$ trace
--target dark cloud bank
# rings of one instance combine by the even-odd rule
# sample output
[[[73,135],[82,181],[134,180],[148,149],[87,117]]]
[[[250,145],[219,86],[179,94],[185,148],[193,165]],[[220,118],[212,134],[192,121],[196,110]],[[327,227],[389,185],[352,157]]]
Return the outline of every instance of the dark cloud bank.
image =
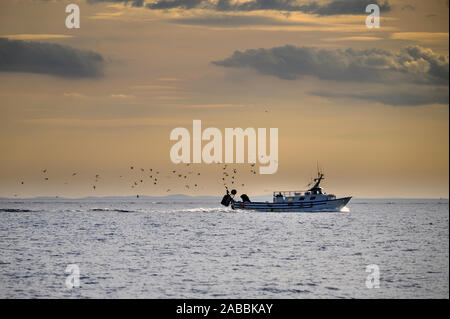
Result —
[[[229,57],[223,60],[211,62],[215,65],[223,67],[254,69],[262,74],[273,76],[286,80],[295,80],[305,76],[314,76],[323,80],[346,82],[361,82],[382,84],[387,85],[391,88],[396,86],[415,85],[421,88],[416,92],[393,92],[382,95],[366,95],[316,92],[312,94],[328,97],[352,97],[365,99],[393,105],[417,105],[433,103],[448,104],[449,64],[449,58],[435,53],[431,50],[416,46],[408,47],[396,52],[379,49],[356,50],[352,49],[342,50],[327,50],[310,47],[287,46],[266,49],[254,49],[243,51],[236,51]]]
[[[300,12],[321,15],[335,15],[348,14],[355,15],[366,14],[365,10],[366,6],[370,3],[379,5],[381,11],[386,12],[390,11],[391,7],[387,1],[373,0],[369,2],[366,0],[332,0],[326,3],[306,0],[253,0],[241,3],[237,3],[230,0],[220,0],[216,1],[206,0],[157,0],[153,2],[146,1],[145,7],[152,10],[182,9],[186,10],[193,9],[207,9],[224,12],[245,12],[261,10],[270,10],[296,12]],[[99,2],[128,3],[136,7],[142,7],[144,4],[144,0],[87,0],[91,3]]]
[[[131,6],[136,7],[143,7],[144,1],[145,0],[87,0],[87,2],[92,4],[95,3],[107,2],[110,3],[118,3],[131,4]]]
[[[103,76],[103,70],[104,60],[102,56],[92,51],[84,51],[61,45],[51,43],[14,40],[0,38],[0,71],[37,73],[54,75],[69,78],[93,78]]]

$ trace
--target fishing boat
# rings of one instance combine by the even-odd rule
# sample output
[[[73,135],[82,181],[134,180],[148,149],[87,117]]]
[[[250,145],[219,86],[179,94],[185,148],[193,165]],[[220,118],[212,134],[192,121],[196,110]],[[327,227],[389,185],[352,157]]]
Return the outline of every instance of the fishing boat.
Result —
[[[305,191],[273,191],[273,202],[252,202],[246,194],[240,195],[241,201],[236,201],[235,199],[237,192],[234,188],[231,192],[226,189],[226,194],[223,198],[221,204],[227,207],[231,205],[232,210],[246,210],[260,212],[335,212],[340,211],[345,207],[352,197],[344,197],[338,198],[333,194],[326,194],[320,186],[321,181],[324,180],[324,174],[319,171],[317,177],[313,179],[314,185]]]

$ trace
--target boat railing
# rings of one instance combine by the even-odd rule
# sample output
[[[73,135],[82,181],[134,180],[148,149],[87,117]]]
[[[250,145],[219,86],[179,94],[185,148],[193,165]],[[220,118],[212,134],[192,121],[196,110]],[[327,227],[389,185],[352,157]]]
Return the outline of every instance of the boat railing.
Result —
[[[305,195],[305,192],[308,192],[304,190],[299,190],[297,191],[274,191],[273,194],[274,197],[278,195],[282,195],[283,197],[290,196],[298,196]]]

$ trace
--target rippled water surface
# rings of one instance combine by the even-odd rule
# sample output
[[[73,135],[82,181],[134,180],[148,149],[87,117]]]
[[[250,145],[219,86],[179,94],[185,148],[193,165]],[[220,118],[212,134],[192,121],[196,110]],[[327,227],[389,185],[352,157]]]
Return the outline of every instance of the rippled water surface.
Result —
[[[331,213],[237,213],[220,207],[216,201],[169,201],[153,202],[145,199],[127,200],[77,200],[48,199],[44,200],[0,200],[0,298],[9,298],[216,298],[449,298],[449,209],[448,200],[351,200],[348,212]],[[366,288],[366,265],[377,264],[380,271],[380,288]],[[80,288],[66,288],[66,266],[76,264],[80,270]]]

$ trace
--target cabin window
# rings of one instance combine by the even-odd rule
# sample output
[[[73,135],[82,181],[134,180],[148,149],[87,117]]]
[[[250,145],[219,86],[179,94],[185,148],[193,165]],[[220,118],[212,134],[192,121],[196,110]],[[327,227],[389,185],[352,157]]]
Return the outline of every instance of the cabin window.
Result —
[[[304,197],[303,196],[298,199],[300,200],[304,200],[306,198]]]
[[[315,196],[311,196],[310,199],[310,200],[314,200],[316,197]]]
[[[288,198],[288,201],[293,201],[294,199],[295,198],[292,197]]]

